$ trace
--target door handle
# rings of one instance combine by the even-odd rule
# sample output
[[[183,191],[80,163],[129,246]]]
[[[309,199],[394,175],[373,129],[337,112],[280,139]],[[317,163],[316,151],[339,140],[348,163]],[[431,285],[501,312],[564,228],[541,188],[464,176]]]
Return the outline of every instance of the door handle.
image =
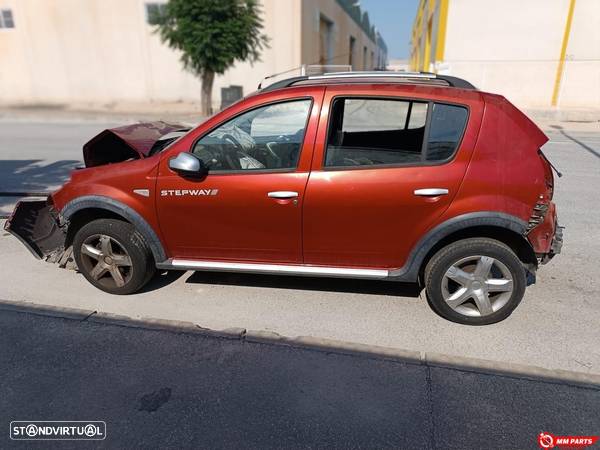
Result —
[[[275,191],[267,193],[268,197],[278,199],[286,199],[297,198],[298,196],[298,192],[290,191]]]
[[[418,189],[414,191],[414,195],[419,196],[423,196],[430,197],[435,196],[446,195],[450,192],[449,191],[448,189],[440,188],[427,188],[423,189]]]

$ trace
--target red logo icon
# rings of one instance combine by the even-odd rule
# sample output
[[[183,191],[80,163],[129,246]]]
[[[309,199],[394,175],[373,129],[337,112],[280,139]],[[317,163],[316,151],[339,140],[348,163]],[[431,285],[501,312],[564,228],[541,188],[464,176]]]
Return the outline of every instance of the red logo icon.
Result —
[[[538,442],[541,448],[554,448],[554,439],[552,435],[547,433],[540,433],[538,437]]]
[[[593,445],[598,441],[598,436],[557,436],[544,432],[543,432],[538,435],[538,443],[540,447],[544,449],[559,448],[581,448]]]

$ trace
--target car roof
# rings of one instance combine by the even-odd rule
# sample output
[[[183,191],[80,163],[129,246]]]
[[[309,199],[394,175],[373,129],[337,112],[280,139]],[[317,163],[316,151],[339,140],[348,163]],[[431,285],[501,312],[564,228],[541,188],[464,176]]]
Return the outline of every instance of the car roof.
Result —
[[[344,84],[410,84],[435,86],[473,90],[476,90],[475,86],[463,79],[456,77],[425,72],[407,72],[376,71],[372,72],[343,72],[327,73],[320,75],[306,75],[298,76],[278,81],[263,88],[260,85],[258,92],[269,92],[294,86]]]

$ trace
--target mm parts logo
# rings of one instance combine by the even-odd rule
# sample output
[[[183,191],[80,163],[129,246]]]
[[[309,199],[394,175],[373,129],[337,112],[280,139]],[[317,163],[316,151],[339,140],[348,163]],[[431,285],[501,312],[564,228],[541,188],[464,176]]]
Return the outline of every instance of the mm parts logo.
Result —
[[[547,432],[543,432],[538,435],[538,443],[541,449],[566,448],[574,449],[577,448],[584,448],[595,444],[598,440],[598,436],[578,436],[574,435],[562,436],[553,435]]]

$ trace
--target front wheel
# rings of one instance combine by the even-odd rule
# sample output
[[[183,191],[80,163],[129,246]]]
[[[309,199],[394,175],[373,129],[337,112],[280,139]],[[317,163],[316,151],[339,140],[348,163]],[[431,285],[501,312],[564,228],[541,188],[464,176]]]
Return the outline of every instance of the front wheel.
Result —
[[[443,248],[431,258],[425,270],[425,280],[427,296],[433,309],[446,319],[463,324],[480,325],[496,323],[508,317],[523,298],[526,285],[526,274],[522,263],[513,251],[503,243],[490,238],[472,238],[454,242]]]
[[[142,237],[130,223],[111,219],[98,219],[87,224],[80,229],[75,236],[73,243],[73,252],[78,268],[89,282],[99,289],[114,294],[129,294],[137,291],[147,283],[155,272],[153,261],[150,250]]]

